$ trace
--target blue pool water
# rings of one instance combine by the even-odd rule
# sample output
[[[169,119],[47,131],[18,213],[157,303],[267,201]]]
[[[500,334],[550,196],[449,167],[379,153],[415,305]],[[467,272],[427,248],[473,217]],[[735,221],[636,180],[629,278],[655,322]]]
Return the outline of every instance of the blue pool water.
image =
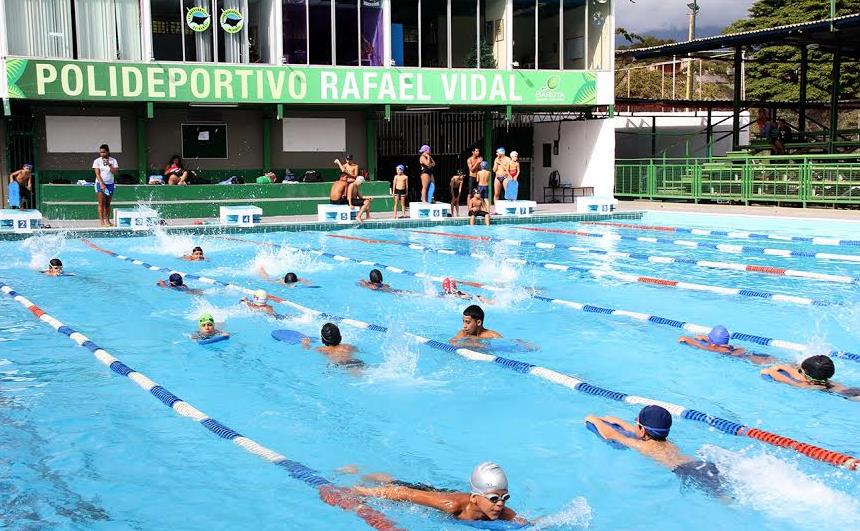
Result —
[[[355,285],[371,267],[266,245],[272,243],[317,250],[403,269],[508,287],[496,292],[461,287],[497,299],[485,306],[488,327],[539,348],[502,355],[572,375],[603,388],[664,401],[854,456],[860,454],[860,403],[765,382],[754,365],[678,345],[679,329],[573,309],[531,298],[527,288],[539,288],[542,296],[653,315],[807,344],[806,353],[738,343],[792,362],[832,349],[860,352],[860,301],[858,286],[615,258],[565,250],[566,246],[763,265],[860,277],[860,264],[846,261],[721,254],[712,250],[524,231],[516,226],[427,229],[455,234],[558,244],[555,250],[425,234],[407,230],[346,230],[337,234],[461,252],[456,255],[416,250],[400,245],[347,240],[316,232],[280,232],[222,237],[167,234],[93,240],[98,246],[158,266],[185,271],[250,288],[261,288],[309,308],[388,327],[387,334],[341,325],[345,342],[355,344],[369,368],[361,375],[330,366],[322,355],[271,339],[273,329],[291,329],[316,337],[322,321],[275,303],[285,322],[244,309],[237,291],[189,282],[206,293],[198,298],[156,287],[167,276],[93,250],[76,239],[44,234],[22,242],[0,242],[0,279],[54,316],[210,416],[341,486],[355,484],[359,477],[338,471],[346,465],[441,487],[467,489],[470,469],[482,460],[498,461],[508,473],[512,497],[508,506],[529,517],[548,516],[552,528],[637,529],[688,529],[694,526],[773,529],[860,528],[860,481],[858,475],[749,438],[732,436],[698,422],[675,418],[671,438],[684,453],[715,462],[731,485],[733,501],[718,501],[682,486],[672,473],[635,452],[614,450],[585,429],[583,418],[590,413],[633,419],[639,407],[577,392],[535,377],[429,348],[404,335],[407,331],[444,342],[458,331],[465,302],[437,297],[439,286],[425,279],[384,271],[386,283],[415,293],[400,295],[371,292]],[[15,528],[112,529],[367,529],[355,515],[323,503],[317,491],[174,413],[33,316],[10,297],[0,297],[0,526]],[[856,239],[857,224],[845,222],[650,213],[637,223]],[[659,287],[508,263],[506,257],[697,283],[782,293],[837,303],[820,307]],[[860,249],[643,232],[574,223],[540,224],[541,228],[623,234],[856,255]],[[372,502],[372,506],[406,529],[465,529],[432,511],[389,502]],[[201,347],[188,338],[205,310],[233,335],[229,341]],[[322,288],[288,289],[259,277],[260,267],[276,276],[293,270]],[[860,387],[860,363],[836,359],[836,381]],[[75,276],[48,278],[36,272],[56,255]],[[201,264],[177,259],[200,244],[209,259]]]

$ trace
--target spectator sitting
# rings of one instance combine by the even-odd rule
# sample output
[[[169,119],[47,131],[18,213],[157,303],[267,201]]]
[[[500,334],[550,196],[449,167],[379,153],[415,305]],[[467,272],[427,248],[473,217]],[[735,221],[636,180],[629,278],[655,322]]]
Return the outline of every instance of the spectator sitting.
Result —
[[[371,198],[365,198],[360,193],[360,187],[365,181],[364,176],[359,176],[348,186],[347,197],[348,203],[350,207],[357,206],[360,202],[361,206],[357,216],[357,220],[360,224],[362,220],[362,215],[366,215],[365,219],[370,219],[370,212]]]
[[[774,144],[776,154],[786,154],[785,145],[788,143],[792,142],[793,138],[791,127],[786,121],[785,119],[780,118],[777,122],[778,125],[776,129]]]
[[[330,204],[335,205],[345,205],[349,204],[347,197],[347,191],[350,179],[350,175],[346,173],[341,173],[340,178],[333,183],[330,192]]]
[[[172,157],[171,158],[163,173],[164,177],[168,179],[167,184],[172,185],[188,185],[187,180],[189,173],[186,169],[184,169],[181,156],[177,154]]]
[[[274,172],[270,171],[263,174],[265,175],[259,176],[256,180],[256,184],[272,184],[277,183],[278,177]]]

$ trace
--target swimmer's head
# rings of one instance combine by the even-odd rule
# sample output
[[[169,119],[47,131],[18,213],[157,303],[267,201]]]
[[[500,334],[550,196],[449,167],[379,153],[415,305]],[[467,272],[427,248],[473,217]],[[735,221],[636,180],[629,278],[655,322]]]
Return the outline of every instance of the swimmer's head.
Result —
[[[285,274],[284,279],[284,283],[288,284],[292,284],[298,282],[298,278],[296,274],[292,272],[289,272]]]
[[[23,165],[23,169],[28,170],[32,170],[33,167],[32,164],[28,163],[26,163]]]
[[[370,271],[369,277],[370,283],[380,285],[383,283],[383,276],[380,270],[374,269]]]
[[[348,161],[353,161],[354,158],[352,154],[350,153],[346,153],[345,158]]]
[[[505,155],[506,153],[506,151],[504,147],[500,147],[496,149],[496,154],[499,155]]]
[[[405,166],[401,164],[400,164],[396,166],[396,170],[401,173],[405,171]]]
[[[204,254],[202,248],[198,246],[199,247],[194,247],[191,254],[193,258],[203,258]]]
[[[725,326],[721,325],[717,325],[709,332],[708,337],[709,342],[713,344],[723,346],[729,344],[730,335],[728,331]]]
[[[457,291],[457,284],[455,280],[451,278],[445,277],[442,282],[443,291],[448,294],[451,294]]]
[[[513,159],[517,159],[518,157],[518,153],[517,151],[513,151],[510,153],[510,157]]]
[[[469,305],[463,312],[463,325],[462,330],[467,335],[473,336],[477,335],[483,327],[484,315],[484,311],[478,305]]]
[[[362,176],[360,175],[356,177],[354,182],[355,182],[356,185],[360,185],[364,183],[365,182],[365,178]]]
[[[176,287],[183,286],[183,278],[181,274],[177,273],[172,273],[169,277],[169,282],[170,286]]]
[[[801,370],[804,375],[810,382],[823,385],[835,374],[835,367],[831,358],[825,355],[817,355],[805,359],[801,364]]]
[[[209,325],[214,325],[215,321],[213,316],[209,313],[204,313],[199,317],[198,322],[198,323],[201,327],[208,324]]]
[[[460,176],[464,176],[465,174],[464,170],[462,168],[458,168],[456,172],[457,175]]]
[[[61,260],[56,258],[54,258],[49,261],[49,269],[60,273],[63,271],[63,264]]]
[[[498,464],[491,462],[485,462],[476,466],[473,470],[470,477],[470,493],[482,496],[491,492],[508,491],[508,481],[506,475],[502,469]]]
[[[482,170],[487,170],[489,167],[489,163],[486,161],[482,161],[480,166]]]
[[[431,150],[430,146],[428,145],[422,145],[419,150],[419,153],[429,153]]]
[[[668,437],[672,424],[672,417],[668,410],[660,406],[654,405],[648,405],[641,410],[637,419],[638,425],[643,431],[648,438],[656,440],[664,440]]]
[[[268,298],[268,295],[266,291],[261,289],[259,289],[254,292],[253,296],[253,300],[255,304],[265,304]]]
[[[321,340],[325,346],[336,346],[340,344],[342,340],[342,337],[339,328],[334,323],[325,323],[321,330]]]

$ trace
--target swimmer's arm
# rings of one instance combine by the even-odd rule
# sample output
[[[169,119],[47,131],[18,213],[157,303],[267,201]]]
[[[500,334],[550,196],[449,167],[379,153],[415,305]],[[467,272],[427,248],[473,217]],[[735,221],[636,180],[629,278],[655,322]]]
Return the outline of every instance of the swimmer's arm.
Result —
[[[499,333],[493,330],[487,329],[486,328],[484,332],[481,336],[481,338],[502,338],[503,336]]]
[[[760,374],[770,376],[774,381],[787,384],[798,387],[807,387],[801,383],[803,377],[797,371],[795,367],[788,365],[775,365],[762,370]]]
[[[259,276],[264,279],[267,280],[271,279],[271,277],[268,273],[263,265],[262,264],[258,266],[256,270]]]
[[[460,330],[456,335],[449,340],[450,343],[455,344],[461,339],[464,337],[464,331]]]
[[[390,485],[388,486],[370,488],[358,486],[353,488],[354,492],[360,495],[385,499],[396,501],[402,501],[409,502],[424,506],[431,507],[449,514],[453,514],[457,513],[459,508],[455,498],[450,493],[430,492],[413,489],[407,487]]]
[[[615,417],[607,417],[603,418],[592,415],[588,415],[585,419],[586,422],[591,422],[596,428],[602,438],[619,442],[624,445],[639,450],[639,440],[624,436],[609,425],[609,422],[614,422]],[[613,421],[609,421],[608,419],[613,419]],[[630,425],[625,422],[622,426],[625,424]]]
[[[605,416],[600,419],[606,422],[619,425],[625,430],[634,434],[638,426],[632,423],[620,418],[612,416]]]
[[[156,283],[158,287],[166,288],[167,286],[167,285],[164,280],[160,280]]]

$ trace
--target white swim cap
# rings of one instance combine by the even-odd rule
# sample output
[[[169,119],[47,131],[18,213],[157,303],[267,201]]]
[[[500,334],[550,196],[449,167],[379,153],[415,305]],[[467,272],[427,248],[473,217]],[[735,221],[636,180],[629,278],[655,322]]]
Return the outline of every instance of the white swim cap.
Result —
[[[362,176],[360,175],[356,177],[355,182],[356,184],[360,185],[364,183],[365,182],[365,178]]]
[[[515,157],[518,156],[518,152],[516,151],[511,151],[510,155],[511,157]]]
[[[483,495],[491,491],[508,490],[508,484],[507,478],[503,470],[498,464],[491,462],[484,462],[475,467],[470,478],[470,486],[472,494]]]
[[[268,295],[266,291],[261,289],[259,289],[254,292],[253,299],[254,297],[255,302],[264,302],[268,299]]]

